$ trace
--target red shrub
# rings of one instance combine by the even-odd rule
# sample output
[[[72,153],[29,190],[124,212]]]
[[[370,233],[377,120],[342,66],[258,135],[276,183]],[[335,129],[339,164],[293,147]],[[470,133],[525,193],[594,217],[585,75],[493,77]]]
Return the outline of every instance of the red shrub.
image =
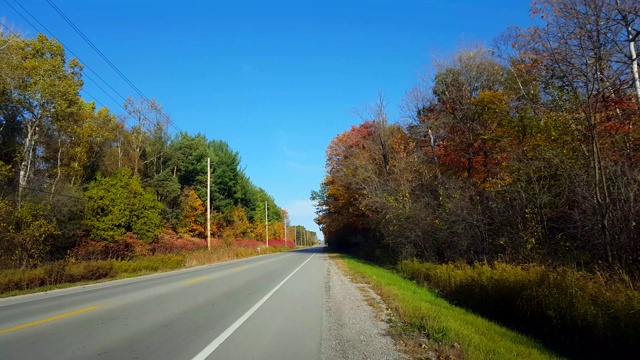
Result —
[[[269,239],[269,246],[282,247],[296,248],[293,239],[285,239],[287,240],[281,238],[277,238],[275,239]]]
[[[71,250],[70,256],[78,261],[91,261],[115,259],[116,260],[128,260],[136,256],[143,256],[149,254],[149,246],[142,242],[133,233],[128,233],[124,236],[110,242],[102,241],[95,241],[87,239],[82,240],[76,247]]]
[[[192,237],[183,235],[178,235],[174,232],[170,230],[165,230],[165,232],[160,236],[158,240],[151,244],[151,251],[155,254],[164,254],[181,253],[203,249],[207,249],[207,241],[202,239]]]

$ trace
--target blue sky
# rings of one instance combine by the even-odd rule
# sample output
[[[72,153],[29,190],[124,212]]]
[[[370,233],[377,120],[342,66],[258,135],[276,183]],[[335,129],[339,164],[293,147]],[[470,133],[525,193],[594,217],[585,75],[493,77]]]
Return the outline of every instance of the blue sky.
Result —
[[[84,1],[52,0],[68,17],[147,97],[157,99],[181,130],[227,141],[241,156],[248,176],[276,199],[276,204],[290,211],[292,223],[318,231],[313,208],[309,199],[310,191],[317,189],[324,175],[325,149],[333,137],[361,121],[355,112],[373,103],[379,90],[385,93],[391,118],[396,119],[404,95],[416,82],[431,60],[453,52],[460,46],[470,42],[490,45],[492,40],[511,25],[528,26],[528,0],[478,1],[350,1],[157,1],[116,0]],[[20,4],[52,32],[54,36],[125,97],[134,92],[64,21],[45,0],[17,0]],[[4,0],[0,0],[0,16],[29,37],[39,32],[25,22]],[[86,91],[117,114],[123,109],[92,83],[85,79]],[[28,17],[14,0],[6,1]]]

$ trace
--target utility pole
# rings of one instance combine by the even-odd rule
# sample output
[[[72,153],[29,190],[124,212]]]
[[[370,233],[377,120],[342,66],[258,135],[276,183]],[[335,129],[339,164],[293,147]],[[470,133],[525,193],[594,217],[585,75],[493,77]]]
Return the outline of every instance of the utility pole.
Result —
[[[284,231],[285,247],[287,246],[287,234],[286,217],[286,213],[287,212],[283,211],[283,227]]]
[[[265,201],[265,227],[266,245],[267,249],[269,245],[268,242],[268,203],[269,202]]]
[[[211,175],[210,164],[210,156],[207,161],[207,241],[208,249],[209,253],[211,250],[210,225],[211,215],[210,206],[211,208],[210,201],[210,184],[211,178],[210,180]]]

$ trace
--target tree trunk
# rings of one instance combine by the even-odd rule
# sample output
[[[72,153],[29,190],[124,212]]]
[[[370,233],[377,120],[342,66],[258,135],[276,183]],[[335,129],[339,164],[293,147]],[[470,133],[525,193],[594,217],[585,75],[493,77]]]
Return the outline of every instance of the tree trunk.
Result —
[[[629,52],[634,82],[634,86],[636,91],[636,95],[638,102],[638,107],[640,110],[640,78],[638,70],[638,60],[635,43],[640,33],[636,32],[634,34],[634,30],[632,27],[632,22],[630,18],[628,13],[622,7],[619,0],[616,0],[617,10],[621,17],[626,31],[627,39],[629,47]]]
[[[62,150],[61,141],[59,138],[59,149],[57,159],[57,175],[52,185],[50,199],[50,203],[53,199],[57,184],[61,176],[61,154]]]
[[[27,123],[27,137],[25,140],[24,147],[21,164],[20,165],[19,179],[18,200],[18,206],[21,206],[22,196],[22,190],[26,187],[28,183],[28,179],[31,169],[31,164],[33,157],[34,150],[37,137],[38,124],[36,122],[32,123]]]

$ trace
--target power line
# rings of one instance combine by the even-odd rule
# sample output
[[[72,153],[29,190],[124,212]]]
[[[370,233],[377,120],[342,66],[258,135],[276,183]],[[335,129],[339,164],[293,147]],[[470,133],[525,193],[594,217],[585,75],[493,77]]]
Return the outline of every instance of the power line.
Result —
[[[67,16],[50,0],[46,0],[49,5],[71,26],[78,35],[82,37],[97,54],[119,75],[131,86],[133,90],[137,92],[141,97],[146,98],[146,96],[124,75],[97,47]]]
[[[79,36],[83,38],[96,53],[128,84],[129,84],[134,91],[144,100],[151,105],[151,102],[134,83],[130,80],[109,60],[105,54],[100,51],[97,47],[57,6],[50,0],[46,0],[49,5],[70,25]],[[167,115],[162,112],[160,112],[167,122],[180,132],[181,130]]]
[[[119,97],[126,103],[130,102],[127,99],[97,73],[92,69],[76,54],[68,47],[65,44],[58,40],[65,50],[77,58],[79,62],[98,78]],[[123,104],[118,101],[97,82],[85,73],[84,76],[85,77],[94,84],[126,113],[129,112],[124,108]],[[117,68],[113,69],[142,97],[145,102],[151,104],[151,101],[125,76]],[[53,33],[23,6],[15,0],[14,1],[15,3],[48,33],[51,37],[55,37]],[[36,26],[17,9],[6,0],[4,0],[14,11],[33,28],[38,31],[41,32],[38,26]],[[181,133],[181,130],[165,113],[159,112],[160,115],[171,125]],[[113,68],[116,67],[109,60],[104,58],[104,54],[102,54],[92,42],[90,46],[95,49],[102,58]],[[68,23],[71,22],[52,2],[48,2]],[[70,24],[77,32],[81,32],[72,22]],[[88,39],[84,34],[80,34],[86,42]],[[98,101],[94,96],[94,100],[98,102]],[[88,94],[86,90],[82,90]],[[123,120],[127,123],[126,119]]]
[[[107,107],[107,106],[90,93],[83,87],[81,90],[85,93],[97,103],[103,107]],[[8,27],[2,23],[0,23],[0,26],[6,30],[9,34],[15,36],[19,36],[19,34],[18,34],[13,31]],[[100,87],[101,86],[92,79],[85,74],[86,77],[90,80],[98,87],[102,90],[104,91],[104,89]],[[118,103],[112,96],[105,91],[105,92],[114,102]],[[124,109],[120,103],[120,107],[124,110]],[[64,44],[61,43],[61,44],[64,48]],[[125,123],[126,125],[126,119],[124,119]],[[30,25],[33,27],[32,23]],[[34,27],[37,31],[38,29]],[[27,21],[29,20],[24,19]]]
[[[65,50],[73,55],[88,70],[100,79],[105,84],[124,101],[126,102],[126,99],[106,81],[92,69],[76,54],[59,40],[58,40]],[[126,111],[121,102],[118,101],[101,86],[87,74],[83,75],[98,87],[102,91],[124,111]],[[38,24],[43,29],[52,37],[54,37],[53,33],[34,16],[25,8],[21,4],[14,0],[15,3]],[[38,26],[36,26],[19,11],[6,0],[4,0],[15,12],[33,28],[37,31],[41,32]],[[94,100],[98,101],[95,97]]]
[[[83,88],[82,91],[88,95],[89,97],[93,98],[93,100],[103,107],[107,107],[103,103],[98,100],[87,91]]]

